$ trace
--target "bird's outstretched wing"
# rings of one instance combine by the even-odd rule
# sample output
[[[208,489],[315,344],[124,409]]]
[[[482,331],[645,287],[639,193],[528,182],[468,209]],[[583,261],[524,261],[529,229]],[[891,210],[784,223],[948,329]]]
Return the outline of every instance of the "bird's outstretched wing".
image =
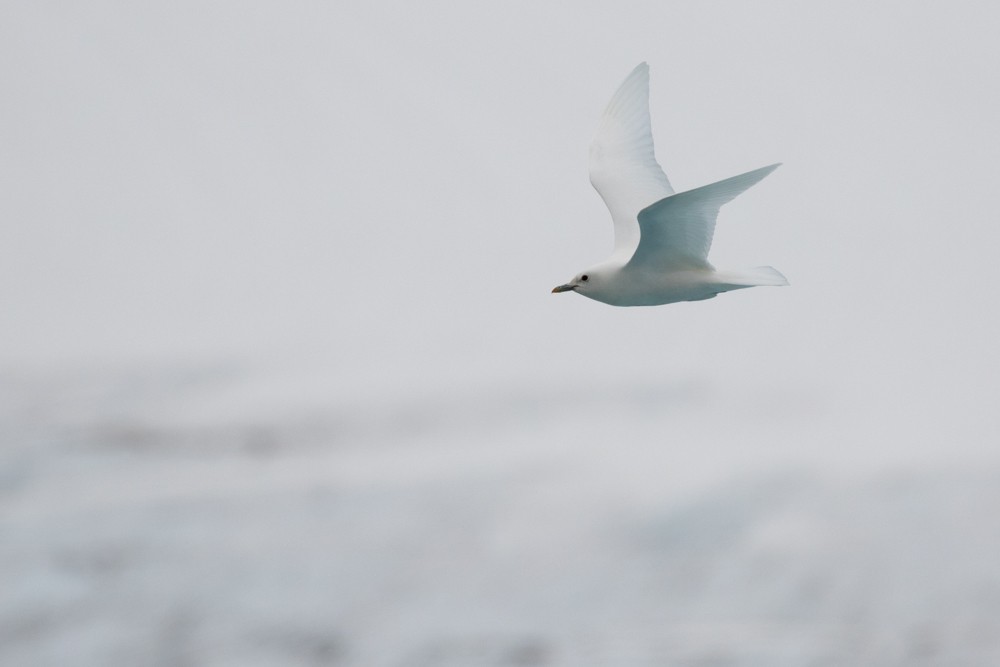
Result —
[[[615,255],[627,262],[639,244],[640,233],[637,215],[643,209],[674,192],[660,165],[655,160],[649,110],[649,67],[644,61],[637,66],[619,87],[605,110],[597,133],[591,145],[589,164],[591,182],[606,204],[612,216],[615,232]]]
[[[629,263],[633,267],[640,266],[662,270],[692,268],[712,268],[707,259],[713,236],[719,208],[765,177],[778,167],[778,163],[661,199],[638,212],[638,225],[641,230],[641,239]]]

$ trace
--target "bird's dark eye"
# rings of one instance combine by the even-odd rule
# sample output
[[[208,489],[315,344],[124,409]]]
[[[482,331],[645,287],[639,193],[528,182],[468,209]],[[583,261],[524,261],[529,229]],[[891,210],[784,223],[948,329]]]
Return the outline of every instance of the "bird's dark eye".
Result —
[[[585,274],[581,276],[581,280],[585,282],[589,280],[589,276]]]

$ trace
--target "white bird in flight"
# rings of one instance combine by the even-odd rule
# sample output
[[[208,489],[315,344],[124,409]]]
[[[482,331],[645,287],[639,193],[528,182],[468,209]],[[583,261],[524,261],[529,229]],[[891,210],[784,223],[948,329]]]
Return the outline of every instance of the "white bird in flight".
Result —
[[[569,283],[553,288],[552,293],[571,291],[614,306],[647,306],[710,299],[722,292],[757,286],[788,286],[787,278],[770,266],[730,272],[717,271],[707,260],[720,207],[771,173],[780,163],[764,167],[676,195],[654,155],[649,108],[649,66],[644,62],[638,65],[618,88],[605,111],[590,150],[590,181],[609,208],[614,223],[615,247],[610,258],[576,275]]]

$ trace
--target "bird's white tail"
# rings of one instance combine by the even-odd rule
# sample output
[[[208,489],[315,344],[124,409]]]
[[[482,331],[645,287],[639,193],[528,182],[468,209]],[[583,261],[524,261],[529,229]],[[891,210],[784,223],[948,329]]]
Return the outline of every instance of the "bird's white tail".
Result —
[[[786,286],[790,284],[785,276],[771,266],[761,266],[748,269],[720,272],[716,274],[719,280],[729,290],[755,286]]]

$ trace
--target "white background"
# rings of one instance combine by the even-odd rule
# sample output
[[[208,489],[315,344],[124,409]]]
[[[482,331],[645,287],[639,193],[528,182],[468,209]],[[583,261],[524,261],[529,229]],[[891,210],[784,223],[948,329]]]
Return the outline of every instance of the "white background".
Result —
[[[17,665],[254,664],[988,664],[1000,658],[1000,502],[997,220],[1000,13],[992,4],[848,3],[397,3],[175,3],[159,6],[115,3],[5,3],[0,15],[0,574],[0,658]],[[793,285],[650,309],[617,309],[549,289],[610,252],[611,220],[587,178],[587,149],[601,111],[620,81],[643,59],[651,65],[651,107],[658,158],[678,191],[781,160],[784,167],[722,210],[711,258],[720,269],[773,264]]]

